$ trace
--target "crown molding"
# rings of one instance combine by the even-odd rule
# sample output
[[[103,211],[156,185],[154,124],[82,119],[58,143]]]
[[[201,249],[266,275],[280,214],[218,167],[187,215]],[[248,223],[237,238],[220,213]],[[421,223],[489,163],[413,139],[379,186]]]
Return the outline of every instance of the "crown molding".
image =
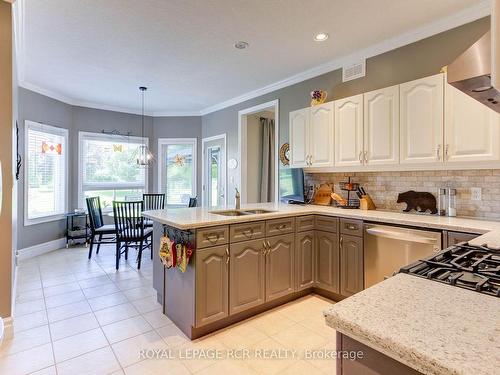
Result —
[[[372,57],[418,41],[474,21],[491,14],[490,0],[482,0],[478,4],[446,17],[403,34],[390,38],[359,51],[333,60],[271,84],[197,111],[165,111],[149,112],[145,115],[156,117],[172,117],[203,116],[246,101],[318,76],[327,73],[358,61]],[[131,109],[78,100],[47,89],[42,88],[25,80],[24,68],[24,0],[18,0],[14,6],[20,8],[15,13],[16,58],[18,64],[19,86],[60,101],[70,105],[132,114],[140,114],[140,111]]]
[[[351,64],[398,48],[418,41],[477,20],[491,14],[490,0],[483,0],[478,4],[439,20],[415,29],[411,31],[386,40],[349,55],[335,59],[277,82],[249,92],[212,106],[206,108],[200,111],[202,116],[243,102],[269,93],[283,88],[332,71]]]
[[[74,107],[82,107],[92,109],[111,111],[115,112],[138,115],[142,114],[140,109],[132,109],[90,102],[77,100],[48,89],[43,88],[25,81],[19,82],[19,86],[26,89]],[[156,112],[146,111],[144,115],[152,117],[178,117],[197,116],[201,116],[200,112],[184,112],[180,111]]]
[[[154,117],[200,117],[202,112],[198,111],[169,111],[163,112],[165,111],[161,111],[159,112],[153,112],[152,115]]]

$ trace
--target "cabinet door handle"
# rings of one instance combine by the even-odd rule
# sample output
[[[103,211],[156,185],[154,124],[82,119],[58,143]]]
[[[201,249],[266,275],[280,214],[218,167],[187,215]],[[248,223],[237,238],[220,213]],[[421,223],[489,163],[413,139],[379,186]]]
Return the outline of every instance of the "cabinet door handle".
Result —
[[[344,246],[343,245],[343,236],[340,236],[340,247]]]
[[[286,224],[281,224],[277,226],[278,231],[279,230],[282,230],[286,228]]]
[[[266,241],[264,239],[263,244],[263,249],[262,247],[261,251],[264,256],[266,255],[267,247]]]
[[[230,260],[229,249],[227,246],[225,250],[226,256],[226,265],[229,264]]]
[[[243,235],[247,237],[248,238],[252,237],[254,234],[254,230],[255,229],[251,228],[247,230],[245,230],[243,231]]]
[[[368,163],[368,159],[367,158],[368,152],[366,151],[364,151],[364,163],[366,164]]]
[[[215,244],[218,242],[219,238],[219,234],[208,234],[210,235],[205,235],[205,239],[209,241],[210,243]]]
[[[445,160],[449,160],[449,153],[448,155],[449,149],[449,144],[446,144],[445,149]]]
[[[266,256],[270,253],[271,249],[271,245],[269,241],[266,240],[266,246],[267,248],[265,256],[266,254]]]
[[[358,158],[360,163],[363,164],[362,155],[363,157],[363,152],[361,151],[360,150]]]
[[[441,145],[440,143],[437,147],[436,152],[436,157],[439,162],[441,159]]]

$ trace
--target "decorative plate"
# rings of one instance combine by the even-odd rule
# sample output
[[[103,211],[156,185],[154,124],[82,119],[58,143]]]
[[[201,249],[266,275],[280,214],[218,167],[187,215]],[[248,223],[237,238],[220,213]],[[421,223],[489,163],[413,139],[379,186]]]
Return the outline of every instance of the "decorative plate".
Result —
[[[290,148],[289,143],[284,143],[280,148],[279,152],[279,156],[283,166],[285,166],[289,165],[290,152]]]

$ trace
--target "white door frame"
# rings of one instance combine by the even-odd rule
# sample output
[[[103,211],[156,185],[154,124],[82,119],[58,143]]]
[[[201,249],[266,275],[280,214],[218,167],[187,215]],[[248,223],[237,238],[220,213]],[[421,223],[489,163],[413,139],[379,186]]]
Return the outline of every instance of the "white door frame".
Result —
[[[207,182],[206,159],[205,161],[206,149],[206,143],[217,140],[223,140],[223,147],[221,160],[222,162],[221,172],[224,183],[224,195],[223,204],[226,205],[227,203],[227,153],[226,149],[227,145],[227,137],[226,133],[215,135],[216,136],[207,137],[202,139],[202,205],[204,208],[207,204],[205,191],[205,187]]]
[[[238,111],[238,154],[239,164],[238,175],[239,187],[241,195],[241,203],[247,203],[246,184],[246,180],[247,162],[246,158],[247,152],[246,147],[246,143],[242,142],[242,131],[247,125],[247,116],[251,114],[256,113],[274,106],[275,120],[275,197],[275,203],[279,203],[279,98],[271,101]]]
[[[161,193],[163,173],[162,166],[162,159],[161,150],[163,145],[178,144],[188,144],[193,146],[193,165],[192,182],[193,180],[192,192],[191,194],[193,197],[197,195],[197,152],[198,138],[158,138],[158,150],[157,148],[158,161],[157,172],[158,170],[157,184],[158,192]],[[165,198],[165,205],[167,205],[166,196]]]

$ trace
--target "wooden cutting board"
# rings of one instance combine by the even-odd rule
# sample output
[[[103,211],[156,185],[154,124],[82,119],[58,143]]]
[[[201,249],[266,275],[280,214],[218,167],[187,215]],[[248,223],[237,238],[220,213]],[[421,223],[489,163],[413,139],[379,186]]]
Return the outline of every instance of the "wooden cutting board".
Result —
[[[333,191],[333,185],[332,185],[325,183],[326,184],[321,184],[317,191],[316,192],[314,199],[314,204],[321,205],[330,205],[331,203],[331,194]]]

